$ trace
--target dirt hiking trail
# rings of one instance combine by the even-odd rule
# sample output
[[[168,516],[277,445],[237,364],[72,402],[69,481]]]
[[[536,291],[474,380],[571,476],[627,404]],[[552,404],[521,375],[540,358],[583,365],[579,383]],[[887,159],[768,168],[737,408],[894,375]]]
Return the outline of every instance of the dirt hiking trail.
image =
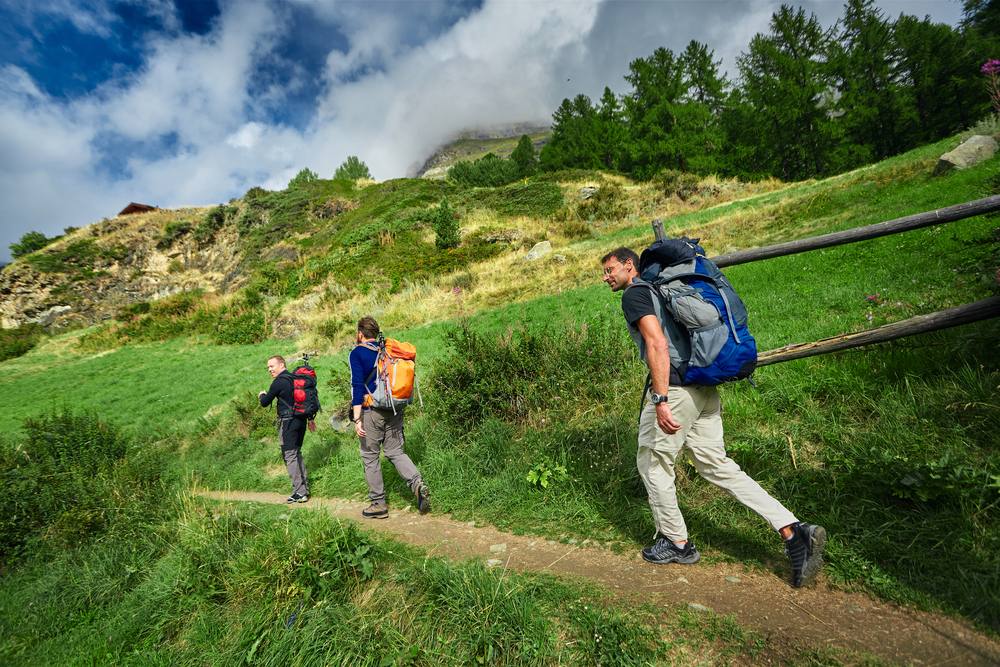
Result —
[[[829,588],[822,573],[812,588],[792,589],[789,582],[771,573],[744,569],[735,564],[655,565],[646,563],[638,553],[620,555],[585,540],[582,544],[562,544],[537,537],[513,535],[476,522],[458,522],[443,514],[420,515],[413,506],[391,510],[388,520],[362,520],[361,512],[369,503],[341,499],[312,497],[307,504],[289,506],[289,511],[326,510],[336,517],[358,521],[365,527],[395,535],[398,539],[427,548],[428,554],[462,561],[481,557],[520,571],[547,572],[565,576],[580,577],[601,583],[615,595],[669,606],[681,603],[705,606],[723,617],[734,613],[741,627],[763,633],[773,651],[788,657],[803,648],[834,648],[875,654],[896,664],[920,667],[1000,666],[1000,643],[977,631],[966,621],[873,600],[858,593],[847,593]],[[285,504],[285,496],[271,493],[235,492],[200,492],[201,496],[226,501]]]

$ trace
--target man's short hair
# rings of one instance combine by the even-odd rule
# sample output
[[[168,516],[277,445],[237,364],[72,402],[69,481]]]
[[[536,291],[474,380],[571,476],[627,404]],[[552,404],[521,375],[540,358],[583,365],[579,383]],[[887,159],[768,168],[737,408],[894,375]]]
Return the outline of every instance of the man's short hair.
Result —
[[[274,355],[268,359],[268,363],[269,362],[273,360],[277,360],[282,366],[286,366],[286,364],[285,360],[282,356],[276,355]]]
[[[606,254],[601,260],[602,265],[606,263],[609,259],[614,258],[620,262],[624,263],[629,260],[632,260],[633,265],[637,271],[639,267],[639,256],[632,250],[626,247],[620,247]]]
[[[366,339],[376,339],[381,331],[376,320],[371,316],[365,316],[358,321],[357,329]]]

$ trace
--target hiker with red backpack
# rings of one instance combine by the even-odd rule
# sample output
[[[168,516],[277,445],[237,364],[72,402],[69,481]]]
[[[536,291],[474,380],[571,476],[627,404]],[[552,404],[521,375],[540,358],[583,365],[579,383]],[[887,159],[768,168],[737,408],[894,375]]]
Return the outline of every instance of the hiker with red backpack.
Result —
[[[380,450],[391,463],[416,496],[419,511],[424,514],[430,509],[428,488],[414,463],[404,451],[404,421],[405,406],[411,402],[414,380],[415,349],[412,345],[384,338],[375,319],[369,315],[358,321],[356,346],[349,355],[351,372],[353,420],[355,431],[360,440],[360,450],[366,482],[369,488],[370,506],[362,511],[362,517],[380,519],[389,517],[380,461]]]
[[[792,583],[795,588],[809,584],[820,571],[827,532],[821,527],[801,522],[728,457],[723,440],[722,410],[717,384],[749,377],[756,365],[756,347],[748,331],[746,307],[717,267],[707,258],[697,240],[684,238],[659,240],[644,251],[641,258],[628,248],[615,249],[603,257],[604,280],[614,292],[623,291],[622,307],[629,331],[649,369],[647,387],[653,389],[647,403],[644,392],[639,424],[637,467],[648,494],[655,527],[654,544],[641,550],[643,559],[654,564],[694,564],[701,558],[689,536],[676,499],[675,462],[684,449],[701,477],[727,491],[730,495],[763,518],[783,539],[793,569]]]
[[[287,370],[284,358],[276,355],[267,360],[267,368],[273,380],[268,391],[260,391],[258,397],[262,407],[267,407],[276,400],[278,434],[283,457],[293,488],[293,493],[285,501],[290,504],[308,502],[309,490],[306,471],[301,450],[306,430],[315,431],[315,415],[320,409],[316,390],[315,371],[307,364],[307,356],[303,366],[295,369],[294,373]]]

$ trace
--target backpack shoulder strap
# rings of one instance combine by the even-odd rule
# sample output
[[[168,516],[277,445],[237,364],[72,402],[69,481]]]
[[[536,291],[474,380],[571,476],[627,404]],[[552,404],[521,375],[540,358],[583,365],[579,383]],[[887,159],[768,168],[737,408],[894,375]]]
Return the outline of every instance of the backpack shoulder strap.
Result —
[[[357,347],[363,347],[374,352],[378,355],[382,352],[376,343],[369,342],[358,343]],[[376,374],[378,370],[378,357],[376,357],[375,363],[371,372],[365,380],[364,383],[367,388],[368,384]]]

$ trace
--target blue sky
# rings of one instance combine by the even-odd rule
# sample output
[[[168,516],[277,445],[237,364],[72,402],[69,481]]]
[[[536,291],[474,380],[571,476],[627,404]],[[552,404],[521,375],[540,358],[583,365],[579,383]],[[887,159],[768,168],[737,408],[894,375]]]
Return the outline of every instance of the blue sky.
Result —
[[[131,201],[165,207],[215,204],[243,194],[250,187],[282,188],[304,166],[328,178],[349,155],[360,156],[378,180],[406,176],[459,129],[515,122],[548,122],[562,99],[584,93],[597,101],[605,85],[622,94],[629,62],[663,46],[680,52],[692,38],[707,44],[729,73],[754,34],[766,31],[778,1],[660,0],[371,0],[367,2],[288,0],[130,0],[124,1],[0,0],[0,262],[9,260],[8,245],[31,229],[53,237],[68,226],[83,226],[114,215]],[[954,25],[961,19],[961,2],[946,0],[878,2],[889,17],[906,13]],[[829,27],[842,14],[842,1],[798,2]]]

